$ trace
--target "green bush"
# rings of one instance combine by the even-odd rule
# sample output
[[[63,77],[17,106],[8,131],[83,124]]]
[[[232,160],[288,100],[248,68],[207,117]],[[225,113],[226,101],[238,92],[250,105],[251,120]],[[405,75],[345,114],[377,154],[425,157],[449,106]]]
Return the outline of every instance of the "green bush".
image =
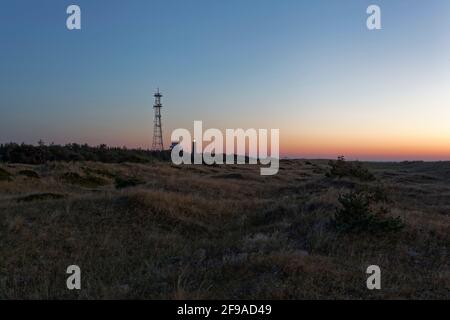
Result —
[[[351,232],[358,233],[365,232],[374,233],[400,231],[404,226],[399,218],[382,217],[382,213],[386,213],[384,211],[377,214],[373,213],[371,209],[369,196],[363,192],[350,192],[350,193],[339,196],[339,200],[341,207],[336,210],[335,216],[333,221],[333,225],[337,231],[347,233]]]

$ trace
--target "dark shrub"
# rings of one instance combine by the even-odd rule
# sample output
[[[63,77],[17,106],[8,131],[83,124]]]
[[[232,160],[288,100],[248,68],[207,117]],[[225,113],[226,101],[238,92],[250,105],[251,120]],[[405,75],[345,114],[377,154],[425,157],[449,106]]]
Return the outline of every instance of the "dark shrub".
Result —
[[[22,197],[17,199],[18,202],[29,202],[36,201],[53,200],[57,200],[62,199],[66,196],[60,194],[48,193],[42,193],[40,194],[34,194]]]
[[[5,170],[1,168],[0,169],[0,181],[9,181],[13,180],[11,178],[11,174]]]
[[[115,178],[115,174],[108,171],[109,170],[101,169],[93,169],[88,167],[84,167],[82,168],[85,173],[89,175],[97,175],[102,176],[108,178]]]
[[[227,179],[237,179],[241,180],[245,178],[244,177],[242,174],[238,173],[230,173],[228,174],[220,174],[216,176],[216,178]]]
[[[18,175],[27,176],[25,177],[31,178],[38,179],[40,178],[39,174],[32,170],[22,170],[18,172]]]
[[[108,184],[108,181],[102,178],[98,177],[92,175],[82,176],[77,173],[73,172],[66,172],[62,177],[62,179],[68,183],[85,187],[96,187],[103,186]]]
[[[386,190],[386,189],[381,186],[376,186],[370,190],[372,199],[376,202],[388,202],[389,200],[388,194]]]
[[[376,214],[371,211],[369,196],[363,192],[352,192],[340,196],[339,201],[342,207],[336,210],[335,216],[332,222],[337,231],[342,232],[353,232],[357,233],[366,232],[373,233],[398,231],[403,228],[403,224],[399,218],[393,218],[389,217],[385,218],[380,215],[382,214]]]
[[[135,186],[140,185],[145,183],[145,182],[139,179],[135,178],[126,178],[116,177],[115,180],[115,186],[117,189],[121,189]]]
[[[329,161],[330,170],[326,174],[327,177],[335,177],[340,178],[345,177],[356,178],[362,181],[371,181],[375,180],[375,176],[366,168],[359,162],[347,162],[343,156],[339,156],[337,160],[333,161],[333,160]]]
[[[122,163],[126,162],[143,163],[148,163],[157,160],[166,161],[170,161],[170,150],[160,152],[138,149],[132,149],[113,147],[109,147],[105,145],[94,146],[90,146],[86,144],[82,145],[73,143],[62,146],[53,144],[45,145],[41,140],[37,146],[32,145],[12,143],[4,144],[0,144],[0,161],[8,163],[39,164],[43,164],[49,161],[64,161],[68,162],[75,161],[98,161],[108,163]]]

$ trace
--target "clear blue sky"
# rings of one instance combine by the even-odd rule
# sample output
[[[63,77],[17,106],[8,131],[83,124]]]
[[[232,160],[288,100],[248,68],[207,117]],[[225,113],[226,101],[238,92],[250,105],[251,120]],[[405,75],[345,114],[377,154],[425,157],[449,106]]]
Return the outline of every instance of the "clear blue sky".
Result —
[[[0,143],[9,141],[35,143],[40,139],[62,143],[71,142],[149,147],[151,143],[153,90],[159,86],[164,93],[163,126],[166,145],[172,129],[180,127],[191,128],[193,120],[203,120],[206,127],[231,128],[281,128],[282,152],[291,155],[331,155],[341,150],[355,157],[365,158],[432,157],[450,156],[450,143],[446,150],[441,150],[450,139],[450,0],[388,0],[303,1],[297,0],[162,0],[158,1],[144,0],[45,0],[39,1],[1,0],[0,8]],[[381,6],[383,31],[367,31],[365,10],[370,3]],[[67,31],[65,24],[68,4],[78,4],[82,11],[82,31]],[[431,138],[442,153],[425,149]],[[382,149],[383,141],[398,143]],[[423,148],[411,150],[418,142]],[[405,147],[399,155],[393,151]],[[366,150],[367,143],[374,148]]]

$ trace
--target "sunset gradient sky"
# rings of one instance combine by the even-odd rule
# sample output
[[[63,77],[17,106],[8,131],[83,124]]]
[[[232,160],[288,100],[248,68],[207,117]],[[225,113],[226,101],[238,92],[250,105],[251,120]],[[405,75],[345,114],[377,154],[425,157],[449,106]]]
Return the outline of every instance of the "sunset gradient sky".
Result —
[[[36,143],[39,139],[62,144],[71,142],[147,148],[151,147],[153,90],[159,86],[163,94],[163,128],[166,146],[173,128],[192,129],[194,120],[203,120],[204,128],[280,128],[281,155],[295,157],[328,158],[343,154],[350,159],[373,160],[450,160],[450,1],[446,0],[344,0],[301,1],[297,0],[157,0],[70,0],[2,0],[0,4],[0,142],[17,142]],[[78,4],[82,11],[82,31],[67,31],[65,24],[68,4]],[[366,27],[366,7],[371,4],[380,5],[382,12],[382,31],[369,31]]]

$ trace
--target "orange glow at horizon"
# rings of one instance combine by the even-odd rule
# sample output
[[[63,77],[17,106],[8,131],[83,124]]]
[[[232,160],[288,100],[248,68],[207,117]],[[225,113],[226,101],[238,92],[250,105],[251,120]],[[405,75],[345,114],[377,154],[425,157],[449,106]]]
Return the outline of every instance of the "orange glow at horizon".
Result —
[[[342,137],[308,137],[308,139],[302,140],[298,137],[290,136],[280,140],[280,153],[285,156],[294,157],[324,157],[328,158],[343,155],[349,158],[361,159],[392,160],[450,160],[450,137],[383,137],[377,138],[344,136]]]
[[[450,137],[431,137],[427,138],[421,137],[381,137],[375,138],[351,136],[342,136],[338,137],[324,136],[305,136],[302,140],[302,135],[288,136],[280,135],[280,157],[307,158],[322,158],[333,159],[340,155],[344,155],[347,159],[374,160],[391,160],[395,161],[406,160],[450,160]],[[127,139],[122,139],[120,143],[116,143],[112,142],[111,145],[126,146],[132,148],[141,148],[146,149],[150,147],[151,142],[150,140],[151,136],[143,136],[137,133]],[[165,139],[165,145],[169,146],[169,140]]]

